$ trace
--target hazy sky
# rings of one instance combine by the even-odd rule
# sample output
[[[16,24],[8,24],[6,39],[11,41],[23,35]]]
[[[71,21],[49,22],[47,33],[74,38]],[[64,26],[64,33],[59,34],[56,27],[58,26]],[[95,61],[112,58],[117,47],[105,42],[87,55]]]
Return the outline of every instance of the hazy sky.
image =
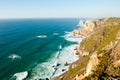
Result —
[[[48,18],[65,17],[96,17],[108,17],[112,16],[113,17],[120,17],[120,0],[0,0],[0,18]]]

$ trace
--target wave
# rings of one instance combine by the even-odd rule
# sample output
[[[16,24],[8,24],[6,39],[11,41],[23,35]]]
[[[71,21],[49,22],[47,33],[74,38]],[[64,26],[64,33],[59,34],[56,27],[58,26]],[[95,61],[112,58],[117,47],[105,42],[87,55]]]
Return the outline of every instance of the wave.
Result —
[[[68,69],[70,65],[71,64],[80,58],[78,57],[80,56],[76,55],[76,51],[75,49],[77,45],[78,44],[72,44],[72,45],[65,47],[64,47],[61,45],[60,44],[58,48],[59,48],[57,52],[55,52],[55,54],[46,62],[38,64],[37,66],[32,69],[31,73],[31,77],[29,77],[29,80],[39,79],[43,79],[44,80],[45,78],[49,78],[50,79],[54,77],[58,76],[68,70]],[[83,38],[80,36],[73,36],[71,33],[67,32],[68,33],[64,36],[63,37],[68,41],[76,42],[80,43],[78,42],[82,41]],[[64,64],[68,63],[67,64],[67,65]]]
[[[53,33],[53,35],[59,35],[59,33]]]
[[[54,54],[51,58],[51,59],[46,62],[38,64],[37,66],[32,69],[31,76],[33,76],[28,79],[30,80],[38,79],[42,79],[49,78],[50,79],[61,74],[62,73],[63,73],[68,70],[70,64],[71,64],[75,61],[79,59],[79,58],[76,54],[75,56],[76,51],[73,49],[77,46],[76,45],[73,45],[69,46],[64,48],[63,47],[61,51],[57,50],[59,51],[55,53],[57,54]],[[65,65],[67,66],[63,65],[67,62],[69,65]],[[58,54],[59,52],[59,56]]]
[[[21,59],[21,56],[14,54],[12,54],[7,57],[14,60],[15,59]]]
[[[67,33],[71,33],[68,31],[64,31],[64,33],[69,34]]]
[[[31,76],[33,76],[27,79],[29,80],[42,79],[44,80],[46,78],[50,78],[50,77],[55,70],[52,66],[53,65],[49,62],[45,62],[40,64],[39,64],[34,68],[32,69]]]
[[[59,45],[59,49],[57,53],[56,58],[58,58],[60,54],[62,49],[62,45]]]
[[[59,56],[56,60],[57,67],[56,65],[57,68],[53,76],[52,77],[58,76],[62,73],[65,73],[63,72],[68,70],[70,64],[79,59],[79,58],[76,54],[75,56],[76,51],[73,49],[78,45],[72,45],[67,47],[66,47],[62,49]],[[65,65],[66,61],[68,65],[69,63],[69,65],[65,66]]]
[[[28,76],[28,72],[26,71],[23,72],[15,73],[10,80],[12,79],[19,80],[23,80]]]
[[[80,35],[75,35],[75,36],[71,33],[69,33],[64,36],[60,36],[63,37],[67,40],[67,41],[80,43],[83,39],[84,37]]]
[[[40,35],[35,37],[39,38],[46,38],[48,36],[46,35]]]
[[[62,45],[60,45],[59,47],[60,51],[62,49]]]

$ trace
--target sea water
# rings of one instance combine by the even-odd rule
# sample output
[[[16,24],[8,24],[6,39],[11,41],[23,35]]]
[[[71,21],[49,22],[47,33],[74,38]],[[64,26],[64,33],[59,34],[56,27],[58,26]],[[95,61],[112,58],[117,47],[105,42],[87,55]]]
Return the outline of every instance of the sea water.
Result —
[[[16,79],[21,79],[21,80],[26,78],[26,80],[41,79],[48,78],[52,78],[59,75],[67,70],[70,64],[78,59],[78,57],[79,56],[75,55],[75,51],[74,49],[78,43],[82,40],[81,36],[72,36],[72,34],[70,32],[74,29],[80,28],[78,27],[80,26],[76,26],[79,22],[80,19],[72,18],[68,18],[66,19],[8,19],[0,20],[0,80],[6,80],[10,79],[12,80],[16,75]],[[64,66],[65,61],[66,62],[69,64],[66,66]]]

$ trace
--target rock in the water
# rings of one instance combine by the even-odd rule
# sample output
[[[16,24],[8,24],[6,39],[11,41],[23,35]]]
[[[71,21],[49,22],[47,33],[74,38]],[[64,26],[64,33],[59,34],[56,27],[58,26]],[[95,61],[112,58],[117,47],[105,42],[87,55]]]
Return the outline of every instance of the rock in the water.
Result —
[[[49,78],[44,79],[47,80],[49,80]]]
[[[66,70],[64,69],[62,69],[62,72]]]
[[[66,62],[65,61],[64,66],[67,66],[69,64]]]

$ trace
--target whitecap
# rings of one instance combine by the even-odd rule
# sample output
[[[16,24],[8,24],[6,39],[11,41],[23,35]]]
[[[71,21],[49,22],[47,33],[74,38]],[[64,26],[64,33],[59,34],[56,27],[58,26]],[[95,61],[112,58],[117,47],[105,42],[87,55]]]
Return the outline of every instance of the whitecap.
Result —
[[[14,60],[15,59],[21,59],[21,56],[14,54],[12,54],[7,57]]]
[[[27,79],[29,80],[42,79],[44,80],[46,78],[51,78],[49,77],[53,75],[52,74],[55,70],[53,66],[54,65],[49,62],[45,62],[40,64],[39,64],[34,68],[32,69],[31,76],[33,76]]]
[[[66,34],[65,36],[61,36],[59,37],[63,37],[68,41],[80,43],[83,39],[84,37],[80,35],[75,35],[75,36],[71,33]]]
[[[40,35],[35,37],[39,38],[46,38],[48,36],[46,35]]]
[[[69,46],[64,48],[63,47],[61,51],[56,52],[56,54],[55,54],[50,58],[52,59],[50,59],[46,62],[38,64],[37,66],[32,69],[31,76],[33,76],[28,79],[30,80],[39,79],[43,79],[44,80],[45,78],[49,78],[50,79],[56,76],[58,76],[68,70],[68,69],[70,65],[70,64],[79,59],[79,56],[75,54],[77,52],[74,50],[77,45],[73,45]],[[65,64],[66,61],[68,64],[67,66],[63,65]],[[59,52],[59,56],[58,54]],[[63,70],[65,71],[62,71]]]
[[[23,72],[15,73],[12,78],[16,77],[16,80],[23,80],[28,76],[28,72],[26,71]]]
[[[29,80],[39,79],[41,79],[45,80],[43,79],[48,78],[50,79],[54,77],[58,76],[68,70],[70,65],[71,64],[75,61],[79,59],[79,57],[80,56],[76,55],[76,50],[73,50],[76,48],[77,44],[73,44],[75,45],[69,45],[71,46],[64,47],[61,45],[60,44],[58,48],[59,48],[57,52],[55,52],[55,54],[46,62],[38,64],[37,66],[32,69],[31,74],[31,78],[30,76]],[[64,32],[67,33],[65,36],[61,36],[59,37],[63,37],[67,40],[73,42],[78,42],[78,43],[82,41],[83,38],[79,35],[75,36],[73,36],[73,34],[69,32]],[[64,65],[67,61],[68,65],[66,66]]]
[[[52,77],[54,77],[58,76],[68,70],[68,69],[70,65],[70,64],[79,59],[79,57],[80,56],[76,55],[76,51],[74,50],[77,45],[73,45],[66,47],[62,49],[58,57],[55,61],[58,65],[59,64],[61,65],[57,66],[57,69]],[[63,65],[67,62],[69,65],[65,66]],[[61,71],[64,69],[66,71]]]
[[[53,35],[59,35],[59,33],[53,33]]]
[[[60,51],[62,49],[62,45],[60,45],[59,47]]]
[[[66,33],[71,33],[68,31],[63,31]]]

